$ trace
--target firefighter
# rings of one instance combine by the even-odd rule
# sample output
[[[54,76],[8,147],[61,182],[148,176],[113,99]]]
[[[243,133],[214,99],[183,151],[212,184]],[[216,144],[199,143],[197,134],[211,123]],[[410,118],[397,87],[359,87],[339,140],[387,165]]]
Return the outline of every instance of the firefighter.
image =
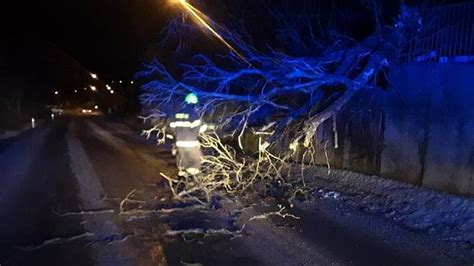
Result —
[[[176,141],[175,144],[177,160],[177,165],[179,172],[179,176],[185,176],[183,177],[193,176],[199,174],[201,170],[202,157],[201,146],[199,140],[199,133],[203,125],[196,110],[196,106],[198,102],[198,97],[193,93],[189,93],[185,99],[185,106],[180,112],[176,113],[174,118],[170,125],[174,132]]]

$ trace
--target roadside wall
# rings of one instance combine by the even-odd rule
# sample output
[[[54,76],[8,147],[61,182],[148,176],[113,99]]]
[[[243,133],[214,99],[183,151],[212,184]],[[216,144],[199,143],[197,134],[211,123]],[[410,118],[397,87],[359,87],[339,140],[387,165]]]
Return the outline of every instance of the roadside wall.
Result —
[[[319,130],[316,146],[318,150],[317,163],[323,165],[327,164],[326,153],[333,168],[346,169],[367,174],[371,174],[416,184],[448,192],[465,195],[474,195],[474,64],[449,63],[445,64],[426,63],[399,66],[393,67],[390,72],[390,89],[386,91],[363,90],[356,95],[351,102],[336,118],[337,138],[334,129],[334,120],[327,121]]]

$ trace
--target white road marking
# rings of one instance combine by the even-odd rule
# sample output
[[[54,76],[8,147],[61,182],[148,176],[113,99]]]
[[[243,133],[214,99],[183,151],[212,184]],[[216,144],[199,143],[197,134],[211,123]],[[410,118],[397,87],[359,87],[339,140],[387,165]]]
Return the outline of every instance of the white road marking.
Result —
[[[103,194],[103,189],[98,177],[81,143],[75,134],[76,130],[75,123],[69,125],[67,137],[68,146],[70,158],[70,165],[73,173],[79,185],[79,196],[82,208],[86,210],[95,210],[108,207],[101,199]],[[94,252],[94,259],[95,265],[132,265],[132,259],[126,257],[129,253],[123,243],[120,245],[104,245],[100,244],[92,245]],[[113,213],[106,215],[84,215],[83,218],[85,222],[83,226],[88,232],[93,233],[96,239],[103,239],[109,236],[120,236],[121,233],[114,221],[116,217]]]

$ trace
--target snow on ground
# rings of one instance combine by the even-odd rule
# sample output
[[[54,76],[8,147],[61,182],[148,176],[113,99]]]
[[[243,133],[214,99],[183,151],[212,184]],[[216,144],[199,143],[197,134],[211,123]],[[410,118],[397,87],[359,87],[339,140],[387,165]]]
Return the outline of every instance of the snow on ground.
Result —
[[[0,140],[3,140],[15,137],[28,130],[31,129],[31,124],[29,123],[25,123],[20,129],[16,130],[12,130],[4,129],[0,128]],[[39,125],[37,121],[36,126],[38,126]]]
[[[326,168],[315,167],[306,171],[306,180],[309,186],[315,188],[311,191],[315,197],[337,200],[370,213],[381,215],[394,221],[403,226],[415,231],[421,231],[430,233],[442,239],[460,243],[470,248],[474,248],[474,198],[459,196],[441,192],[375,176],[369,176],[341,170],[332,170],[329,174]]]
[[[12,138],[17,136],[23,132],[22,130],[4,130],[0,129],[0,140],[2,140]]]
[[[14,136],[18,135],[18,131],[5,131],[1,129],[0,130],[0,140],[5,139],[11,138],[12,137],[16,137]]]

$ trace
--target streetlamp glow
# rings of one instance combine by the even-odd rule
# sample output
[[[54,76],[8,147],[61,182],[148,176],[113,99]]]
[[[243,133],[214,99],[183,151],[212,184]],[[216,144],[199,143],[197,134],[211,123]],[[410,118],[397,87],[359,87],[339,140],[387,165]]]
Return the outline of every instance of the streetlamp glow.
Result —
[[[97,92],[97,88],[95,86],[91,85],[90,88],[91,90],[95,92],[96,90]]]
[[[98,78],[97,74],[91,73],[90,72],[90,76],[94,79],[98,79]]]

